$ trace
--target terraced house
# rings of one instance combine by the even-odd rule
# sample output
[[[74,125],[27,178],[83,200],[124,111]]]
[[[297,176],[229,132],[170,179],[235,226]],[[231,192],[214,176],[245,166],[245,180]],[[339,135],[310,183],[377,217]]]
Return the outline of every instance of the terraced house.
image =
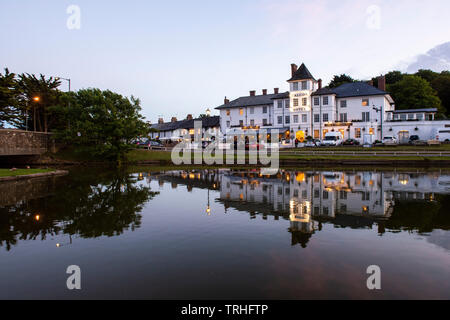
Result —
[[[376,140],[381,140],[386,136],[396,136],[400,141],[408,140],[411,135],[417,135],[424,140],[436,139],[440,130],[450,127],[450,121],[434,121],[437,110],[428,108],[409,110],[396,110],[394,101],[386,89],[386,82],[384,76],[379,77],[377,87],[370,82],[361,82],[347,83],[332,89],[322,86],[322,80],[315,78],[304,64],[299,67],[292,63],[291,68],[291,77],[287,81],[289,85],[289,91],[280,93],[277,87],[270,95],[266,89],[262,89],[262,94],[258,95],[253,91],[247,96],[230,101],[225,98],[224,104],[216,108],[220,111],[220,124],[222,134],[232,134],[237,131],[256,130],[266,129],[269,133],[275,129],[279,131],[281,139],[298,138],[301,142],[309,136],[318,139],[323,139],[328,132],[341,132],[344,139],[355,139],[359,141],[372,143]]]

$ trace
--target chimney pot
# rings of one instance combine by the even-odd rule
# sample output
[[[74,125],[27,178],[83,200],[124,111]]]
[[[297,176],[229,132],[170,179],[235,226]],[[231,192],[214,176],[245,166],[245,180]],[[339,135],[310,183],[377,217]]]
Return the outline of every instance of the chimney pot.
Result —
[[[386,80],[385,76],[380,76],[378,79],[378,88],[379,90],[386,91]]]
[[[250,90],[250,96],[255,96],[256,92],[257,91],[252,90],[251,92]]]
[[[279,93],[279,88],[274,88],[274,93],[277,94]]]
[[[193,118],[192,114],[188,114],[186,119],[188,120],[192,120]]]
[[[291,73],[292,77],[293,77],[295,73],[298,69],[298,66],[295,64],[291,64]]]
[[[171,122],[177,122],[177,118],[176,117],[172,117],[171,120]]]
[[[262,91],[263,95],[267,95],[267,89],[263,89]]]
[[[228,104],[230,102],[229,99],[227,99],[226,95],[224,99],[224,104]]]
[[[163,124],[164,123],[164,119],[163,118],[159,118],[158,120],[158,124]]]

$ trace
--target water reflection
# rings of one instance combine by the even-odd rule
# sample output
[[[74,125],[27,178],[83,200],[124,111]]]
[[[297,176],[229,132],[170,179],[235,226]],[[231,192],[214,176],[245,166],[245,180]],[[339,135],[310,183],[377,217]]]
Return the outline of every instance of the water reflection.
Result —
[[[137,176],[118,171],[110,171],[91,170],[80,175],[76,172],[65,178],[53,178],[14,182],[0,185],[3,190],[0,206],[0,246],[5,247],[8,251],[21,240],[42,240],[62,234],[67,235],[67,243],[56,243],[56,247],[71,244],[74,236],[84,238],[110,237],[122,234],[126,230],[134,230],[141,225],[141,217],[140,213],[145,203],[158,194],[151,191],[149,187],[137,184]]]
[[[435,229],[450,230],[450,216],[446,209],[450,202],[450,175],[435,173],[376,172],[358,171],[338,172],[294,171],[282,170],[275,176],[264,176],[259,170],[196,170],[194,171],[173,171],[158,173],[141,173],[142,179],[146,178],[148,183],[156,179],[160,186],[169,182],[174,189],[183,186],[190,192],[194,187],[218,191],[220,196],[213,200],[222,204],[226,214],[231,208],[237,211],[249,213],[251,219],[255,219],[259,214],[266,221],[270,215],[275,220],[283,219],[289,221],[288,232],[291,233],[292,245],[300,245],[305,249],[313,235],[322,230],[323,223],[331,223],[340,228],[357,228],[376,229],[380,237],[387,232],[394,232],[405,230],[421,233],[431,232]],[[205,211],[211,215],[209,192]]]

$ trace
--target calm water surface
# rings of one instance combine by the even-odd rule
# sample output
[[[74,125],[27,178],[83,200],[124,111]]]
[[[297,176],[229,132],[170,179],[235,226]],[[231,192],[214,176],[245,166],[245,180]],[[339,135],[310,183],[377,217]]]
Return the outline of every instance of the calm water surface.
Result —
[[[405,298],[450,298],[450,175],[442,173],[357,171],[307,171],[281,170],[277,176],[267,176],[258,171],[205,170],[153,172],[145,168],[124,172],[100,169],[75,169],[66,177],[43,179],[0,184],[0,298],[64,298],[213,299],[232,299]],[[66,267],[77,264],[82,270],[82,291],[69,291],[66,287]],[[368,291],[366,268],[371,265],[379,265],[382,272],[382,291]]]

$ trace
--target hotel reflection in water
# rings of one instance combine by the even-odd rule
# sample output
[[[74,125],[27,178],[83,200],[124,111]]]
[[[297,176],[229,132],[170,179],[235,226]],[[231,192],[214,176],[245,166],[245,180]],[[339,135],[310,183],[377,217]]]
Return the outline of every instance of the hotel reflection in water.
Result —
[[[305,247],[311,235],[322,229],[322,223],[329,222],[345,227],[371,227],[376,221],[380,233],[384,233],[383,221],[390,219],[396,200],[419,201],[434,201],[435,194],[450,194],[450,176],[433,173],[365,172],[361,171],[341,172],[280,170],[276,176],[263,175],[260,171],[216,170],[199,170],[190,172],[176,171],[146,175],[149,182],[155,178],[160,184],[171,183],[173,189],[185,184],[189,192],[193,187],[220,191],[220,198],[215,194],[212,200],[223,204],[225,213],[230,208],[249,213],[254,220],[260,214],[264,220],[271,216],[276,220],[283,219],[290,221],[289,231],[292,235],[292,244],[300,244]],[[209,193],[207,207],[210,208]]]

